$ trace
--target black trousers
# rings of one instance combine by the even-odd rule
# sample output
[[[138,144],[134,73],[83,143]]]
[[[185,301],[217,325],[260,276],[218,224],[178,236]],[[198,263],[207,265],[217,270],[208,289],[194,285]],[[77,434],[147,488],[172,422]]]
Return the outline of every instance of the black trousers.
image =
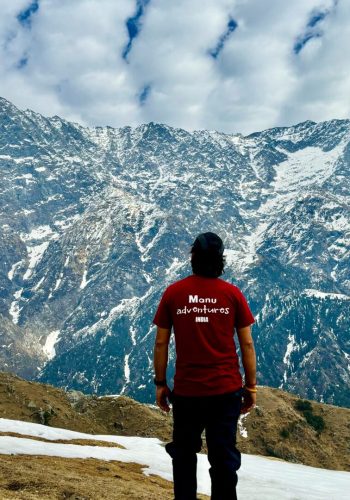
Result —
[[[196,500],[197,484],[197,452],[201,451],[202,443],[201,434],[205,430],[208,451],[208,459],[211,466],[209,470],[212,485],[211,500],[236,500],[237,471],[241,464],[241,455],[236,446],[236,440],[237,424],[242,402],[242,389],[237,391],[218,395],[191,397],[172,394],[170,400],[173,406],[173,441],[166,444],[166,450],[172,458],[173,470],[174,492],[176,500]]]

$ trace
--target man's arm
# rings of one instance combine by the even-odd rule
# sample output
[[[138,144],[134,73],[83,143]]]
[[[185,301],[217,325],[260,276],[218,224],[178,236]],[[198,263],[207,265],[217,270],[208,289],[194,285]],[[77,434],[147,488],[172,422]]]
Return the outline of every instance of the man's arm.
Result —
[[[155,378],[160,381],[165,380],[166,378],[166,372],[168,360],[168,349],[170,338],[171,333],[171,329],[157,327],[157,332],[154,349],[154,364]],[[167,402],[167,397],[170,393],[170,390],[167,385],[165,386],[157,386],[156,391],[156,398],[158,406],[163,410],[167,412],[171,410]]]
[[[251,326],[245,326],[247,327],[237,328],[237,333],[240,345],[243,366],[245,374],[245,385],[249,388],[255,389],[256,385],[256,358],[253,339],[251,333]],[[256,393],[245,391],[243,407],[242,408],[242,413],[247,413],[256,403]]]

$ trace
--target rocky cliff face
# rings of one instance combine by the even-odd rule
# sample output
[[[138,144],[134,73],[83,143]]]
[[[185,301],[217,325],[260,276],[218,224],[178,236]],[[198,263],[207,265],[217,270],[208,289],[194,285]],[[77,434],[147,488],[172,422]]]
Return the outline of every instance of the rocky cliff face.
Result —
[[[276,128],[243,137],[205,131],[190,132],[152,123],[132,129],[85,128],[56,117],[46,118],[30,111],[20,111],[5,100],[0,100],[0,169],[1,181],[0,224],[2,257],[0,267],[1,361],[5,369],[65,387],[93,393],[123,393],[145,402],[153,400],[152,371],[152,352],[155,333],[151,323],[157,304],[166,285],[189,274],[189,250],[196,233],[209,230],[219,233],[225,241],[227,262],[224,278],[238,285],[246,295],[257,320],[253,330],[257,351],[260,383],[282,388],[312,399],[349,406],[350,360],[350,282],[348,274],[350,255],[350,171],[350,120],[337,120],[321,123],[306,122],[289,128]]]

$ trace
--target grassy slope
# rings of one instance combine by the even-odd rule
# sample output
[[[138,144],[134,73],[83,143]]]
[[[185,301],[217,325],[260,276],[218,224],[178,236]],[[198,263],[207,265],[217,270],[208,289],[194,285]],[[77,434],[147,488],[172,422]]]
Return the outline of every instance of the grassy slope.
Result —
[[[164,441],[171,440],[172,418],[157,409],[140,404],[127,397],[111,398],[101,398],[86,396],[80,393],[68,393],[53,386],[29,382],[11,374],[0,372],[0,417],[35,422],[40,422],[40,409],[45,410],[49,426],[60,427],[95,434],[115,434],[157,437]],[[243,424],[248,432],[248,439],[238,435],[239,448],[244,453],[260,454],[318,467],[350,471],[350,456],[348,446],[350,439],[350,410],[311,401],[312,413],[324,418],[325,428],[320,434],[308,424],[303,413],[295,408],[297,397],[278,389],[260,387],[258,395],[258,406],[244,419]],[[94,459],[85,460],[48,457],[0,456],[0,498],[55,498],[77,500],[96,498],[158,498],[172,498],[172,484],[160,478],[143,476],[140,465],[115,462],[102,463]]]

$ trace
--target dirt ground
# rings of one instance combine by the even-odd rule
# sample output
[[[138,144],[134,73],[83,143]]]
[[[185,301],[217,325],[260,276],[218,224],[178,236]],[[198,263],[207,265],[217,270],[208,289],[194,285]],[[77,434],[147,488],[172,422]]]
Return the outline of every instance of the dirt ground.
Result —
[[[161,500],[173,499],[172,483],[154,475],[146,476],[142,471],[142,465],[112,461],[105,462],[94,459],[69,459],[53,457],[33,456],[2,456],[0,458],[0,500],[16,499],[27,500],[41,500],[45,499],[60,500],[130,500],[134,499]],[[208,496],[198,495],[202,499],[208,499]]]
[[[126,499],[173,500],[173,483],[155,475],[145,475],[142,470],[145,466],[134,463],[128,463],[116,461],[106,461],[89,458],[85,459],[22,455],[0,455],[0,500],[16,499],[27,500],[40,500],[44,499],[57,500],[122,500]],[[48,442],[78,444],[82,446],[87,445],[123,447],[117,444],[90,440],[77,439],[70,441],[60,440]],[[30,438],[36,441],[49,441],[42,438],[35,438],[14,433],[0,433],[0,435],[7,435]],[[209,499],[204,495],[197,495],[202,500]]]

